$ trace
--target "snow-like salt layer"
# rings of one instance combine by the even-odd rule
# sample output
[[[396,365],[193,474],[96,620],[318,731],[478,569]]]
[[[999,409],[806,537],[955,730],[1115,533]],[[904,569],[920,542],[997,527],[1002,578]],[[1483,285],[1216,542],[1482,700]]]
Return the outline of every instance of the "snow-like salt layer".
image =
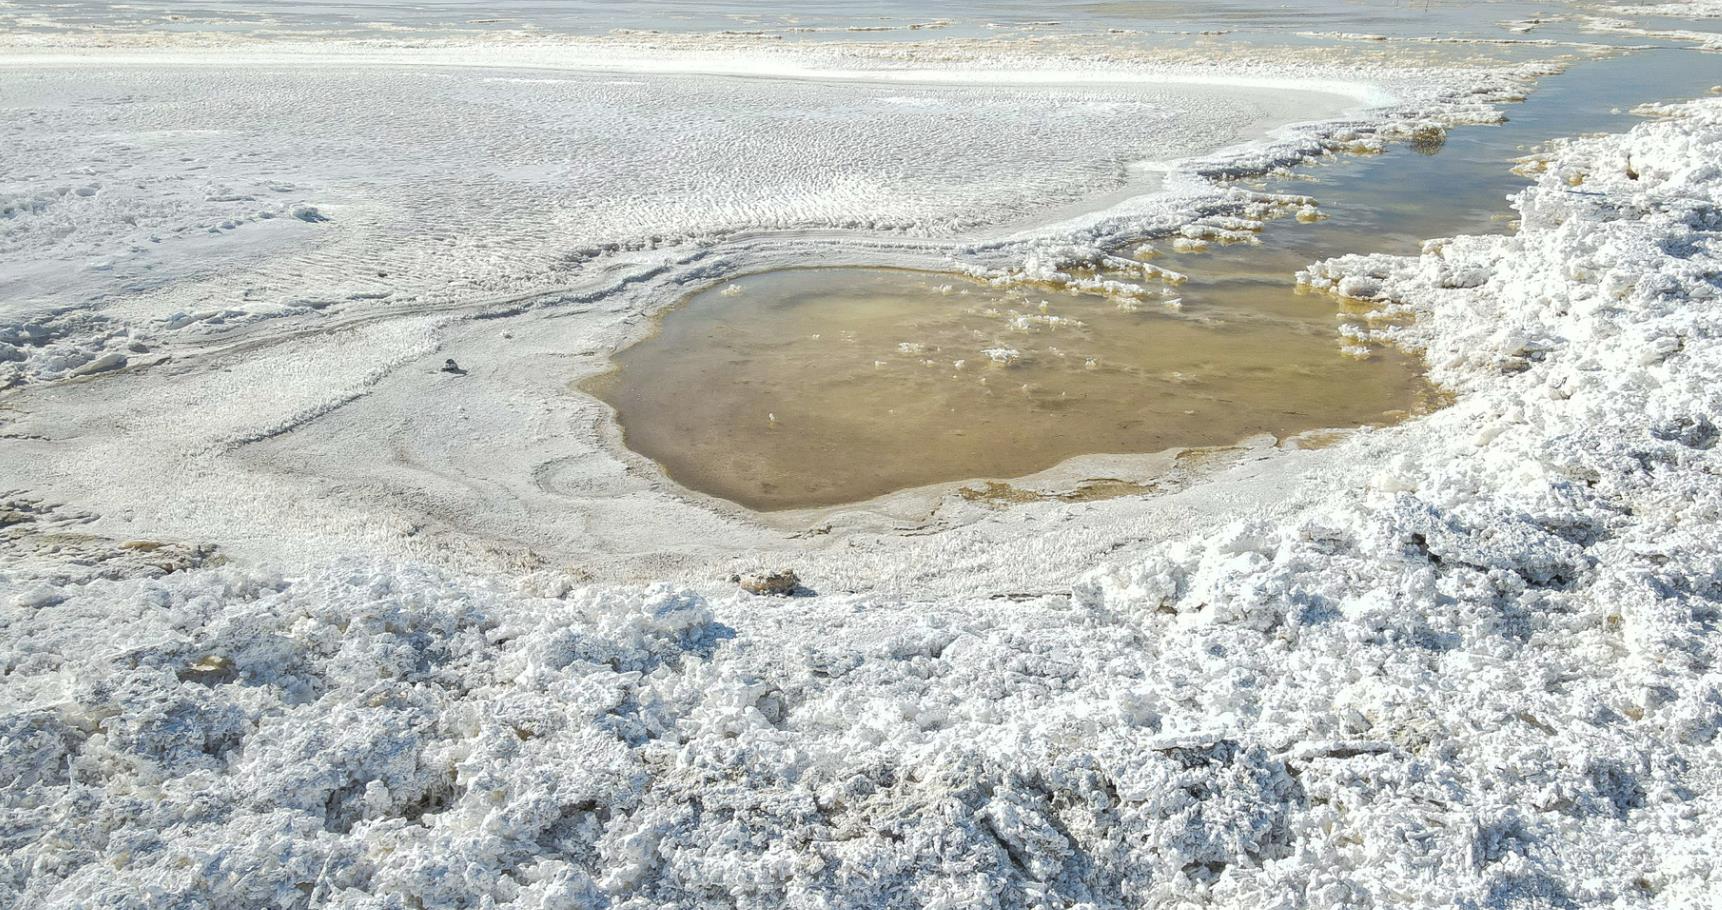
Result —
[[[839,907],[1102,906],[1711,906],[1719,885],[1713,834],[1722,812],[1718,414],[1722,101],[1672,107],[1629,134],[1563,144],[1517,203],[1524,221],[1517,235],[1435,241],[1417,258],[1341,258],[1310,268],[1306,281],[1418,320],[1383,332],[1426,351],[1436,376],[1462,393],[1450,410],[1343,443],[1315,468],[1322,492],[1279,513],[1097,564],[1069,593],[1023,599],[824,596],[789,600],[581,586],[551,572],[504,582],[354,560],[279,578],[209,565],[207,553],[105,541],[77,516],[19,500],[8,505],[4,717],[6,898],[21,906],[118,905],[128,900],[216,905],[646,907],[707,905]]]
[[[1722,3],[1717,0],[1676,0],[1676,2],[1617,5],[1605,7],[1606,11],[1620,15],[1635,16],[1656,16],[1694,18],[1715,18],[1722,17]]]
[[[1242,33],[1265,36],[1319,24],[1421,36],[1433,33],[1486,38],[1501,34],[1507,20],[1547,14],[1551,4],[1519,0],[1492,0],[1480,10],[1472,4],[1374,4],[1361,8],[1344,0],[1305,0],[1295,5],[1266,0],[1207,0],[1199,4],[1151,3],[1047,4],[1016,0],[949,0],[934,7],[906,0],[757,0],[743,4],[711,0],[440,0],[430,3],[407,0],[370,0],[332,4],[285,0],[203,0],[194,7],[156,0],[117,5],[76,0],[10,0],[0,7],[0,27],[50,34],[86,29],[102,37],[143,32],[249,34],[358,34],[393,38],[493,31],[599,34],[618,29],[755,33],[804,40],[858,33],[886,40],[936,33],[981,34],[1002,31],[1043,34],[1065,31],[1127,31],[1139,34]]]
[[[858,230],[934,238],[1127,186],[1131,162],[1205,153],[1274,124],[1331,116],[1357,103],[1312,79],[1305,90],[1182,83],[1174,76],[1088,86],[1071,81],[1080,74],[999,73],[961,85],[923,73],[913,85],[858,73],[814,84],[755,67],[736,80],[663,73],[664,59],[615,59],[604,65],[651,69],[619,75],[569,73],[594,55],[565,52],[550,71],[409,66],[309,66],[302,52],[272,66],[237,55],[141,55],[126,65],[111,55],[45,59],[29,54],[0,60],[0,115],[8,125],[4,183],[0,185],[0,383],[47,380],[118,366],[154,349],[160,336],[276,317],[481,300],[560,287],[591,277],[587,262],[616,251],[704,243],[737,231]]]
[[[1421,258],[1340,259],[1310,268],[1307,282],[1381,305],[1380,336],[1427,351],[1437,377],[1462,393],[1452,410],[1315,453],[1285,453],[1157,498],[923,514],[857,534],[839,516],[795,535],[690,505],[595,441],[604,416],[566,388],[682,289],[797,260],[960,266],[997,281],[1078,280],[1124,238],[1174,229],[1195,242],[1307,204],[1208,182],[1486,118],[1537,69],[1389,77],[1402,107],[1164,166],[1167,192],[1044,224],[1041,192],[1072,198],[1128,180],[1147,112],[1106,140],[1043,136],[1055,149],[1002,139],[1040,99],[1132,106],[1117,73],[1084,85],[924,86],[909,78],[754,86],[657,72],[573,73],[531,50],[514,71],[388,66],[397,47],[321,80],[294,60],[164,54],[152,68],[105,55],[6,66],[5,120],[7,359],[28,384],[5,399],[0,522],[0,904],[23,906],[1147,906],[1707,906],[1715,900],[1722,682],[1718,677],[1716,300],[1722,115],[1716,102],[1658,111],[1669,119],[1561,148],[1523,199],[1520,235],[1437,242]],[[919,171],[881,174],[867,235],[751,184],[806,175],[752,166],[699,111],[736,101],[742,117],[820,111],[824,129],[789,123],[751,160],[814,160],[836,175],[866,156],[867,90],[896,118],[942,93],[983,102],[949,128],[1005,162],[918,154]],[[616,221],[587,251],[568,245],[608,211],[544,213],[547,202],[609,204],[603,187],[564,187],[589,131],[673,165],[718,168],[698,235]],[[714,571],[738,555],[793,564],[819,596],[780,600],[739,596]],[[955,196],[959,169],[1042,181],[1022,196]],[[973,224],[914,221],[919,192],[968,212]],[[688,151],[627,133],[635,119],[683,129]],[[626,111],[629,121],[558,124],[561,107]],[[678,587],[621,584],[636,576],[678,577]],[[651,104],[602,106],[643,89]]]
[[[1600,11],[1609,15],[1588,15],[1581,17],[1591,31],[1641,36],[1686,44],[1711,51],[1722,51],[1722,35],[1706,24],[1703,28],[1685,28],[1682,20],[1704,20],[1722,17],[1722,3],[1717,0],[1675,0],[1675,2],[1604,6]]]
[[[607,443],[603,407],[567,389],[689,287],[749,270],[805,263],[958,267],[1017,278],[1051,274],[1101,250],[1108,237],[1286,208],[1207,178],[1267,169],[1456,122],[1485,121],[1546,65],[1439,71],[1304,67],[1296,76],[1319,88],[1343,74],[1386,85],[1405,100],[1386,114],[1328,121],[1209,151],[1282,119],[1331,113],[1356,99],[1285,92],[1286,66],[1240,62],[1240,71],[1281,89],[1196,84],[1205,71],[1110,57],[1094,61],[921,48],[944,69],[999,73],[1001,86],[904,81],[905,54],[822,47],[809,58],[893,77],[791,82],[626,71],[608,75],[557,70],[589,46],[440,49],[428,64],[409,49],[330,49],[322,71],[306,65],[307,47],[240,69],[246,52],[156,50],[108,70],[106,54],[11,55],[0,76],[18,84],[20,170],[43,203],[9,222],[7,381],[26,383],[7,418],[17,486],[92,510],[105,534],[219,541],[232,552],[286,562],[360,551],[470,565],[553,562],[648,578],[672,566],[699,572],[738,553],[805,548],[750,520],[696,506]],[[834,569],[940,561],[888,532],[875,541],[890,556],[831,558]],[[1075,226],[1038,224],[1057,198],[1104,202],[1127,197]],[[1067,528],[1076,553],[1102,552],[1124,528],[1110,514],[1104,539]],[[1009,517],[964,546],[978,556],[1019,532]],[[1078,85],[1025,84],[1022,73],[1081,71],[1097,80]],[[64,172],[90,172],[91,193],[57,192]],[[1130,196],[1156,183],[1138,158],[1157,157],[1168,193]],[[451,355],[468,368],[470,381],[455,383],[437,369]],[[1045,565],[1080,565],[1062,545],[1045,550]],[[867,568],[844,586],[869,589],[883,576]],[[681,64],[695,72],[713,52],[708,46]],[[997,566],[1032,578],[1041,562]],[[333,67],[350,52],[369,55],[361,66]],[[879,164],[881,148],[916,167]],[[261,103],[268,119],[236,116]],[[646,52],[623,49],[618,67]]]

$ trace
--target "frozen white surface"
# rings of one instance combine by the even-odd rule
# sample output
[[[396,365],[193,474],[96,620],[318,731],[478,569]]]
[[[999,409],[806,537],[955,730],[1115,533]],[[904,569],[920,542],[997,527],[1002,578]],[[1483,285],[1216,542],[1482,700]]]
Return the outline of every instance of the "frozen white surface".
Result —
[[[1419,258],[1345,257],[1310,267],[1305,281],[1378,306],[1349,336],[1417,346],[1459,400],[1448,410],[1318,452],[1281,454],[1166,496],[885,520],[800,535],[684,499],[601,443],[602,413],[566,388],[682,288],[800,259],[956,264],[1002,281],[1075,278],[1123,237],[1188,225],[1186,240],[1215,236],[1306,203],[1217,188],[1203,176],[1253,172],[1488,117],[1537,67],[1396,81],[1397,109],[1213,150],[1276,112],[1240,110],[1248,90],[1079,85],[757,84],[661,73],[595,74],[358,67],[329,74],[277,62],[251,69],[33,60],[0,65],[7,133],[3,228],[7,374],[0,501],[0,904],[24,907],[153,906],[521,907],[1712,906],[1722,882],[1712,841],[1722,813],[1719,415],[1722,101],[1670,107],[1630,134],[1562,145],[1523,197],[1517,235],[1434,241]],[[1126,186],[1130,161],[1188,155],[1164,168],[1166,192],[1034,224],[1035,208]],[[720,568],[787,558],[819,595],[785,600],[736,595]],[[876,170],[853,192],[824,186],[868,161],[880,141],[915,167]],[[699,205],[625,208],[665,180]],[[435,369],[452,355],[470,371],[457,381]],[[1024,109],[1050,132],[1025,142]],[[648,142],[633,123],[683,138]]]

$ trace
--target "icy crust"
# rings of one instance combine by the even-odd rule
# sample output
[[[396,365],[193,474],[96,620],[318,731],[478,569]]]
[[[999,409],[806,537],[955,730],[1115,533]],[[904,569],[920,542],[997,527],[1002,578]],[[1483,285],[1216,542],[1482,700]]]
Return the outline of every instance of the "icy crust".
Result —
[[[1320,622],[1268,626],[1233,616],[1180,626],[1156,612],[1118,616],[1097,600],[1077,606],[756,602],[709,604],[687,593],[568,591],[555,598],[393,566],[350,564],[291,581],[215,570],[18,591],[5,633],[9,683],[0,730],[11,906],[673,907],[1139,906],[1183,899],[1225,906],[1451,905],[1454,887],[1476,903],[1615,895],[1701,898],[1710,860],[1690,791],[1705,793],[1703,751],[1643,752],[1644,727],[1697,737],[1713,718],[1666,711],[1656,722],[1599,722],[1632,702],[1592,677],[1607,648],[1550,661],[1491,610],[1451,611],[1443,630],[1467,642],[1443,654],[1403,635],[1412,628],[1380,596]],[[1566,850],[1595,842],[1622,866],[1596,868]],[[1567,695],[1533,691],[1583,670]]]
[[[99,315],[69,307],[26,316],[10,318],[0,317],[0,390],[32,380],[42,382],[93,374],[126,367],[129,358],[151,350],[148,345]]]
[[[14,593],[7,635],[8,709],[3,728],[9,906],[115,906],[181,899],[224,906],[366,905],[357,888],[396,898],[375,905],[455,906],[480,893],[522,895],[520,906],[561,906],[596,888],[581,870],[612,864],[621,880],[636,851],[622,831],[601,847],[599,819],[638,805],[650,776],[646,751],[677,713],[702,700],[676,669],[713,649],[721,631],[698,599],[666,592],[624,596],[581,592],[563,600],[504,598],[482,587],[462,589],[422,572],[354,567],[291,583],[209,570],[151,581],[93,582],[65,596],[45,587]],[[520,882],[495,877],[504,868],[517,869]]]
[[[398,567],[351,565],[292,582],[214,571],[20,592],[7,631],[9,709],[4,720],[11,900],[20,906],[117,906],[136,900],[230,906],[387,906],[656,907],[733,903],[744,906],[1021,906],[1068,896],[1103,902],[1167,899],[1247,858],[1288,856],[1293,831],[1285,800],[1300,787],[1282,757],[1217,736],[1159,736],[1161,696],[1119,683],[1151,671],[1131,629],[1060,611],[935,606],[918,620],[880,604],[724,604],[753,630],[730,628],[700,598],[664,590],[531,596]],[[808,614],[844,628],[820,641],[807,626]]]
[[[1722,35],[1712,30],[1696,30],[1640,21],[1645,17],[1658,18],[1666,20],[1702,20],[1722,18],[1722,0],[1673,0],[1675,2],[1602,6],[1599,11],[1615,14],[1610,16],[1588,14],[1580,16],[1588,30],[1640,36],[1678,42],[1709,51],[1722,51]]]
[[[1330,463],[1331,498],[1276,522],[1256,519],[1095,571],[1068,597],[902,602],[843,595],[780,599],[578,587],[551,575],[508,583],[452,578],[408,566],[342,562],[289,580],[206,566],[151,576],[11,559],[1,598],[0,785],[4,902],[12,906],[989,907],[1227,906],[1708,907],[1720,884],[1713,834],[1722,820],[1722,548],[1717,450],[1722,101],[1687,104],[1627,134],[1561,145],[1517,204],[1525,219],[1518,235],[1434,242],[1420,258],[1348,257],[1314,266],[1305,280],[1382,306],[1378,333],[1421,347],[1460,400],[1431,418],[1345,443]]]

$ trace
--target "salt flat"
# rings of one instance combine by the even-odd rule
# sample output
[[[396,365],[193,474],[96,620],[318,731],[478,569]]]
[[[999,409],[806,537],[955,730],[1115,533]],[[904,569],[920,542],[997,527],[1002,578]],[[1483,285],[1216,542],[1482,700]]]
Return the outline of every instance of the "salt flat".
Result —
[[[628,537],[584,530],[610,521],[627,488],[607,488],[595,518],[568,501],[541,503],[567,520],[511,515],[508,503],[536,497],[547,470],[567,487],[572,465],[590,461],[586,486],[625,474],[592,426],[603,410],[569,389],[647,314],[675,300],[672,289],[756,263],[800,261],[850,237],[885,256],[935,262],[991,224],[1023,221],[1037,207],[1117,194],[1150,178],[1137,163],[1182,160],[1260,136],[1278,124],[1326,119],[1361,102],[1316,79],[1309,90],[1207,84],[1185,72],[1145,80],[1045,72],[977,73],[851,70],[814,80],[666,74],[672,63],[703,69],[704,59],[616,54],[614,73],[558,71],[558,59],[590,65],[574,52],[528,54],[537,70],[451,66],[447,53],[423,62],[409,48],[392,67],[372,49],[351,69],[287,61],[248,69],[209,54],[137,53],[94,71],[75,56],[22,54],[0,71],[25,131],[14,152],[6,305],[21,328],[50,337],[6,367],[24,387],[15,404],[39,457],[21,460],[25,486],[46,494],[65,483],[105,519],[128,514],[125,535],[253,540],[271,558],[342,552],[346,509],[362,541],[382,533],[406,554],[424,545],[399,532],[421,520],[422,501],[395,515],[392,490],[433,488],[450,476],[463,496],[435,513],[532,524],[532,549],[590,555],[634,547]],[[108,379],[73,415],[53,406],[53,381],[121,359],[138,370]],[[521,328],[471,317],[561,293],[570,301]],[[318,491],[338,475],[388,473],[404,460],[408,475],[328,496]],[[454,353],[476,372],[460,387],[433,370]],[[376,464],[375,439],[404,432],[395,458]],[[494,459],[531,448],[537,460],[498,472]],[[471,496],[497,482],[524,488],[497,502]],[[306,459],[327,459],[328,477],[305,476]],[[655,495],[648,509],[679,508],[675,495]],[[763,237],[775,248],[748,256],[748,238]],[[484,469],[443,462],[476,457]],[[294,437],[258,445],[292,427]],[[735,541],[758,536],[744,523]]]
[[[764,517],[683,491],[619,445],[606,409],[574,388],[688,291],[790,264],[952,269],[1001,287],[1043,283],[1129,298],[1165,278],[1116,261],[1119,245],[1145,238],[1217,239],[1320,204],[1228,180],[1488,123],[1560,67],[1642,36],[1579,18],[1538,46],[1535,22],[1468,28],[1456,52],[1322,22],[1346,37],[1239,46],[1223,68],[1200,38],[1135,52],[1030,36],[776,48],[769,37],[253,36],[126,26],[106,31],[12,21],[0,51],[0,496],[0,895],[16,906],[570,907],[1707,906],[1718,888],[1711,834],[1722,806],[1717,373],[1722,105],[1671,97],[1628,133],[1564,142],[1535,156],[1510,234],[1432,240],[1413,256],[1344,256],[1308,264],[1297,280],[1367,311],[1335,344],[1403,346],[1456,396],[1448,409],[1311,450],[1252,441],[1202,460],[1169,455],[1159,493],[1089,502],[986,503],[932,488],[847,507]],[[809,596],[780,599],[738,593],[731,570],[793,566]]]

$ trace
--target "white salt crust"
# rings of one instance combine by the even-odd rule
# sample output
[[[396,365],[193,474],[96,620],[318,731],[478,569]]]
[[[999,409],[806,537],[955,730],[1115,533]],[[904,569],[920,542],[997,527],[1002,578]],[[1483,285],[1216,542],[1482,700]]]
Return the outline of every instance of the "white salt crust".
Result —
[[[1310,267],[1304,281],[1379,305],[1358,334],[1418,347],[1458,401],[1429,418],[1341,443],[1318,471],[1323,495],[1298,508],[1095,565],[1068,594],[1015,599],[706,596],[660,588],[590,588],[541,573],[506,582],[357,559],[280,577],[212,565],[206,551],[112,543],[80,532],[85,519],[16,497],[5,514],[13,557],[0,585],[0,657],[8,674],[0,703],[0,902],[15,906],[663,907],[1556,906],[1707,907],[1722,888],[1713,837],[1722,820],[1719,468],[1722,101],[1676,105],[1627,134],[1563,143],[1516,203],[1524,221],[1517,235],[1432,241],[1420,257],[1344,257]]]

